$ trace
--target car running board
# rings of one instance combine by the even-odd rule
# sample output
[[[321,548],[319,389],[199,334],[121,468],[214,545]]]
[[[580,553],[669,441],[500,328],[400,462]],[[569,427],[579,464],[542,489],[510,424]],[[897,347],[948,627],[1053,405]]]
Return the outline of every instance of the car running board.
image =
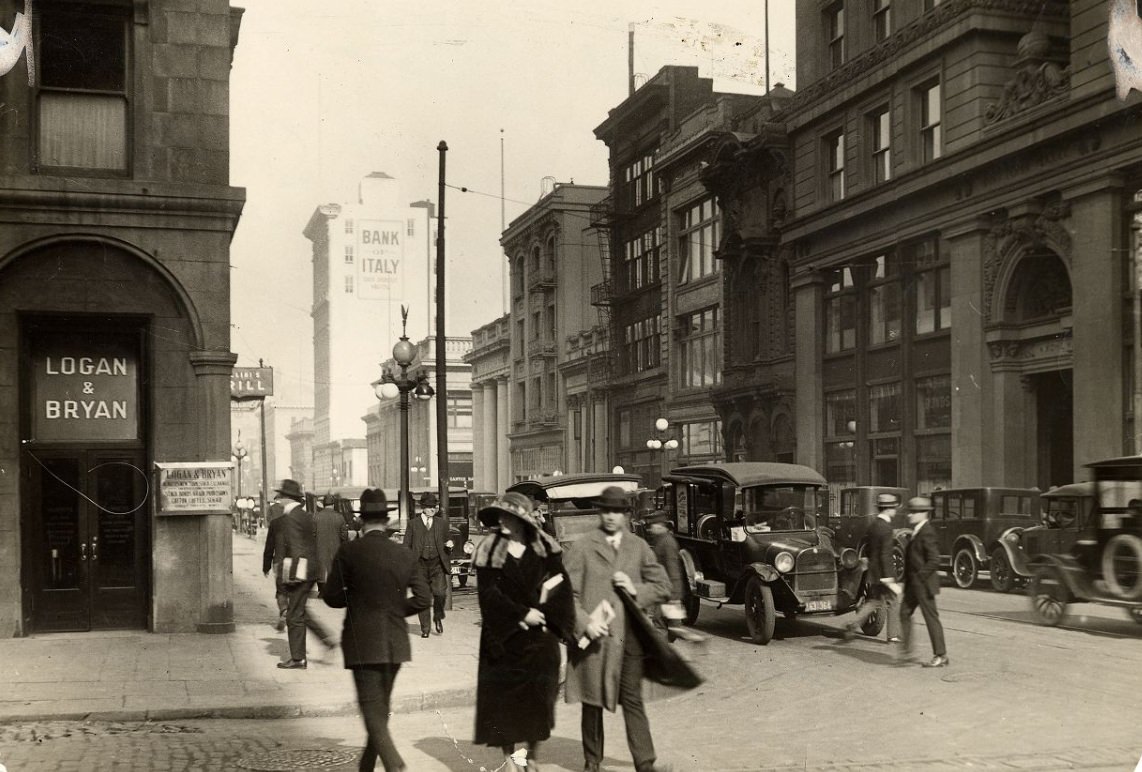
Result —
[[[700,601],[707,605],[713,606],[717,608],[720,608],[731,601],[729,597],[711,597],[697,596]]]

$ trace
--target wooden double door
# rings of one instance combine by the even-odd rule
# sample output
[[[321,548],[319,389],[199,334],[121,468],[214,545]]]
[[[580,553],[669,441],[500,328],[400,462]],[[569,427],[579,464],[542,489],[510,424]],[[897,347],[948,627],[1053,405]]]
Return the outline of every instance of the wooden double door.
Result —
[[[119,450],[82,448],[34,450],[26,460],[28,472],[25,502],[24,555],[26,586],[30,593],[30,624],[33,632],[146,628],[149,593],[149,523],[150,497],[144,452],[138,449]]]

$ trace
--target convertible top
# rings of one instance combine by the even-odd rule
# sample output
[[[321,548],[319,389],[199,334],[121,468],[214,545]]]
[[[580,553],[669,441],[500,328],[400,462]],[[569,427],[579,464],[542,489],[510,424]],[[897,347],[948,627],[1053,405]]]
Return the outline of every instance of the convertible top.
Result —
[[[1041,498],[1052,499],[1050,498],[1073,497],[1093,497],[1095,494],[1095,486],[1093,482],[1079,482],[1075,483],[1058,486],[1040,494]]]
[[[538,501],[547,501],[594,498],[599,496],[605,488],[612,486],[620,487],[624,492],[633,492],[641,486],[641,478],[634,474],[604,473],[576,473],[571,474],[538,477],[516,483],[508,487],[508,491],[521,492]]]
[[[810,467],[794,464],[771,462],[730,462],[726,463],[696,465],[675,468],[667,477],[668,480],[683,480],[687,478],[715,478],[729,482],[738,487],[744,487],[769,484],[791,484],[826,485],[826,479]]]

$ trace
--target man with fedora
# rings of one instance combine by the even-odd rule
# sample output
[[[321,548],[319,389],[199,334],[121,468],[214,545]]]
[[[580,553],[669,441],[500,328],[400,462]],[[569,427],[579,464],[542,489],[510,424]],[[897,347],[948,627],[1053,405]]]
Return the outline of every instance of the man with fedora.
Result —
[[[277,664],[282,669],[303,669],[307,668],[306,645],[307,629],[313,630],[327,647],[335,646],[331,634],[318,621],[306,613],[306,604],[315,582],[318,565],[314,520],[302,505],[304,494],[296,480],[284,479],[276,491],[283,500],[283,514],[271,523],[272,535],[267,535],[268,545],[273,539],[274,553],[273,561],[278,579],[285,588],[287,595],[286,624],[291,658]],[[263,572],[269,573],[263,560]]]
[[[917,496],[909,500],[908,507],[908,518],[913,527],[913,533],[905,553],[905,584],[900,614],[902,629],[902,658],[910,658],[912,633],[911,619],[916,607],[920,608],[926,624],[934,656],[930,661],[923,663],[923,667],[944,667],[949,664],[945,644],[943,628],[939,618],[935,596],[939,593],[940,581],[938,569],[940,552],[937,537],[928,520],[934,508],[929,496]]]
[[[336,508],[337,498],[328,493],[318,501],[318,509],[314,515],[316,546],[318,561],[316,577],[319,594],[323,594],[327,575],[331,567],[333,559],[341,543],[348,540],[348,525],[345,518]]]
[[[390,540],[387,528],[391,509],[381,489],[365,489],[360,498],[361,537],[341,544],[332,562],[323,599],[332,608],[346,608],[341,643],[346,668],[352,670],[358,701],[369,737],[359,764],[359,770],[373,770],[379,755],[386,772],[407,769],[389,734],[388,723],[392,689],[401,664],[412,660],[406,617],[429,607],[431,600],[428,584],[416,569],[416,557]]]
[[[628,502],[620,487],[606,487],[597,503],[600,510],[599,528],[582,536],[569,547],[564,564],[572,584],[576,607],[575,637],[589,642],[584,650],[571,655],[566,686],[567,703],[582,702],[581,732],[586,771],[599,772],[604,748],[603,708],[613,712],[621,703],[629,746],[637,772],[654,772],[656,757],[642,695],[644,653],[615,588],[623,588],[642,609],[649,609],[669,599],[672,585],[665,569],[659,564],[648,544],[628,529]],[[614,615],[609,623],[594,612],[606,601]]]
[[[668,601],[661,605],[659,622],[667,627],[669,632],[675,632],[685,618],[682,604],[686,579],[678,544],[667,524],[669,520],[669,512],[660,509],[652,511],[644,515],[641,520],[644,529],[645,537],[657,560],[664,568],[670,581],[671,591]]]
[[[263,574],[268,576],[282,556],[281,531],[281,526],[278,522],[284,514],[283,501],[293,502],[293,500],[278,493],[270,505],[267,517],[267,529],[263,555]],[[281,581],[280,573],[275,569],[275,597],[278,614],[275,627],[278,632],[284,631],[286,624],[286,614],[288,607],[288,592],[286,587]],[[296,482],[289,480],[283,480],[283,486],[287,483],[293,483],[296,487]],[[300,486],[296,489],[300,494]]]
[[[437,496],[430,492],[424,492],[419,499],[420,514],[409,518],[402,543],[417,557],[417,570],[429,586],[433,597],[432,612],[426,609],[419,613],[422,639],[430,636],[430,622],[434,622],[435,630],[439,635],[443,633],[442,621],[445,616],[445,605],[450,577],[450,560],[448,551],[452,545],[448,541],[448,521],[439,513]]]
[[[868,567],[866,575],[867,599],[857,612],[855,619],[844,627],[844,640],[852,640],[859,628],[877,612],[886,616],[887,636],[889,643],[900,641],[900,622],[896,607],[896,599],[901,590],[895,578],[892,555],[893,549],[893,532],[892,523],[900,502],[896,493],[882,492],[877,495],[876,505],[878,512],[866,531]]]

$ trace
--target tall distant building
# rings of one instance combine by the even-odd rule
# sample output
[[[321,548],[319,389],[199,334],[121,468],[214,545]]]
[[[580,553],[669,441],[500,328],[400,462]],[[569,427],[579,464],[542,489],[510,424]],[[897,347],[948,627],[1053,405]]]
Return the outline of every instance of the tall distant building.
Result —
[[[368,483],[361,410],[374,399],[370,384],[380,376],[380,362],[388,357],[391,346],[401,335],[401,304],[410,306],[408,333],[414,340],[432,333],[434,288],[431,258],[435,216],[432,202],[402,203],[398,181],[383,172],[374,172],[361,180],[357,202],[318,206],[303,233],[312,242],[313,276],[314,370],[313,479],[316,490],[342,486],[364,486]],[[346,440],[354,440],[352,452],[343,452]]]

